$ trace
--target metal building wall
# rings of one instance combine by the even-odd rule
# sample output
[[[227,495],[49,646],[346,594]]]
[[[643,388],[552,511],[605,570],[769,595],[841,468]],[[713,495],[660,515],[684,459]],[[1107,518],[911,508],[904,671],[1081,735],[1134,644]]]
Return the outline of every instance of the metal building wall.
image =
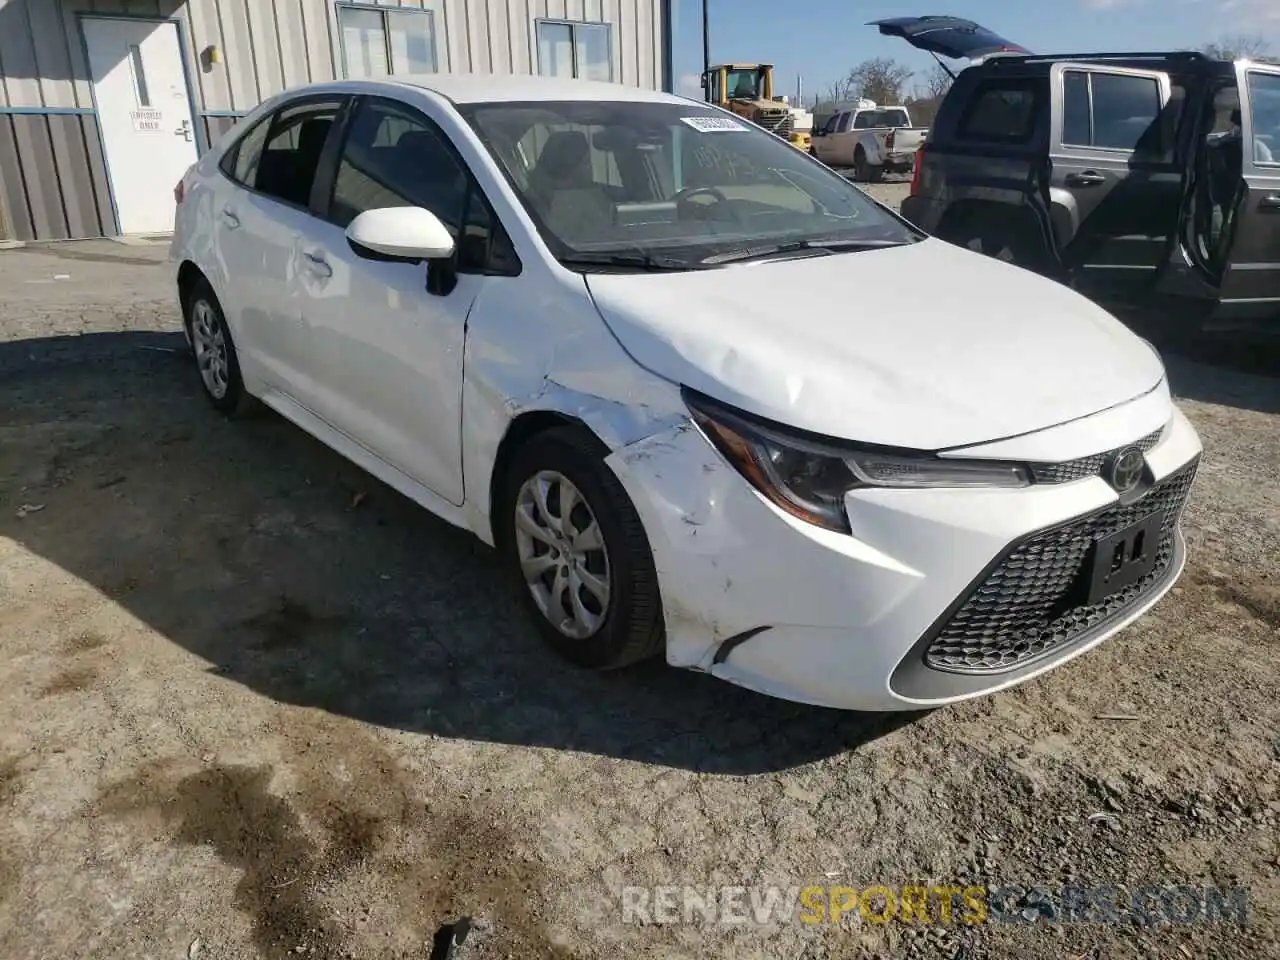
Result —
[[[177,18],[184,43],[201,149],[205,149],[262,99],[285,88],[341,75],[336,2],[329,0],[0,0],[0,239],[55,239],[109,235],[116,232],[79,22],[81,14],[103,13]],[[671,89],[669,25],[673,0],[360,0],[366,4],[430,9],[434,13],[440,70],[451,72],[535,73],[537,62],[535,22],[538,18],[611,22],[614,79],[629,85]],[[213,44],[222,51],[216,64],[200,54]]]

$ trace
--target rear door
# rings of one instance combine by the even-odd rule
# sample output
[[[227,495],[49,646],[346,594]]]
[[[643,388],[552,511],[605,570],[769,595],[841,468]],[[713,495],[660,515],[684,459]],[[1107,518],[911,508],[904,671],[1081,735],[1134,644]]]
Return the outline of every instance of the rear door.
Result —
[[[1239,88],[1242,92],[1243,187],[1236,213],[1237,218],[1222,286],[1222,302],[1234,312],[1273,317],[1280,324],[1280,67],[1241,63],[1237,67]]]
[[[1169,76],[1162,72],[1072,62],[1055,64],[1050,73],[1052,110],[1049,185],[1059,247],[1080,288],[1094,295],[1125,297],[1139,294],[1155,282],[1167,240],[1177,229],[1183,172],[1175,154],[1175,114],[1183,101],[1171,101],[1172,87]]]

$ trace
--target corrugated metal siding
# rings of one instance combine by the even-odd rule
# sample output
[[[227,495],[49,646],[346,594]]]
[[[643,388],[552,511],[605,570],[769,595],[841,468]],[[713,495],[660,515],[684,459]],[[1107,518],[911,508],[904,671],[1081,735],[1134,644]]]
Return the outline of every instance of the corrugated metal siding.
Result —
[[[342,73],[336,2],[329,0],[0,0],[0,187],[15,234],[24,239],[110,234],[114,229],[79,20],[80,14],[105,13],[177,18],[186,49],[189,78],[204,144],[214,142],[233,122],[267,96],[304,83],[335,78]],[[439,69],[454,72],[535,73],[537,68],[536,20],[580,20],[610,23],[614,80],[627,84],[661,89],[665,78],[663,27],[664,0],[363,0],[363,5],[430,9],[434,14]],[[211,63],[202,52],[214,45],[221,51],[220,63]]]
[[[27,114],[0,114],[0,184],[13,233],[12,239],[26,240],[89,237],[113,233],[115,228],[107,188],[96,120],[93,115]]]

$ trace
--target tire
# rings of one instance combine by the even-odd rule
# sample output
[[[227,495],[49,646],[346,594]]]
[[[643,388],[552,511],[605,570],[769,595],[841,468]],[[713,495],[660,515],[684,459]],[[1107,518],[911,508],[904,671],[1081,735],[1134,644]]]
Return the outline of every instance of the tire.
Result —
[[[192,354],[203,393],[214,408],[227,415],[234,417],[246,415],[255,409],[254,401],[245,389],[232,336],[220,304],[207,281],[200,280],[193,287],[184,303],[184,317]]]
[[[855,180],[862,182],[879,182],[883,175],[883,167],[879,165],[874,165],[869,162],[864,151],[859,146],[854,155],[855,169]]]
[[[660,652],[664,638],[660,596],[654,562],[642,522],[616,476],[605,466],[594,438],[575,427],[562,427],[533,436],[514,456],[503,481],[499,546],[505,562],[546,642],[565,659],[579,666],[599,670],[616,669],[647,659]],[[571,486],[579,501],[569,510],[569,531],[564,531],[560,496]],[[576,530],[588,543],[597,542],[603,547],[572,551],[568,534]],[[599,539],[590,536],[592,517]]]

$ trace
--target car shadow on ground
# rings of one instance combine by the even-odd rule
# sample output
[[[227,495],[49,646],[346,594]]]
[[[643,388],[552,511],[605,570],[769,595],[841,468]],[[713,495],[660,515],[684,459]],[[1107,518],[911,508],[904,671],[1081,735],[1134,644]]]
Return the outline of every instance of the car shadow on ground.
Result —
[[[656,662],[604,675],[570,668],[543,647],[514,590],[503,582],[494,552],[379,483],[272,413],[231,423],[212,410],[201,395],[180,334],[114,333],[0,343],[0,534],[83,580],[161,635],[207,662],[207,670],[273,699],[400,730],[485,741],[548,747],[712,772],[747,774],[786,769],[856,747],[898,728],[921,714],[869,715],[813,708],[779,701]]]

